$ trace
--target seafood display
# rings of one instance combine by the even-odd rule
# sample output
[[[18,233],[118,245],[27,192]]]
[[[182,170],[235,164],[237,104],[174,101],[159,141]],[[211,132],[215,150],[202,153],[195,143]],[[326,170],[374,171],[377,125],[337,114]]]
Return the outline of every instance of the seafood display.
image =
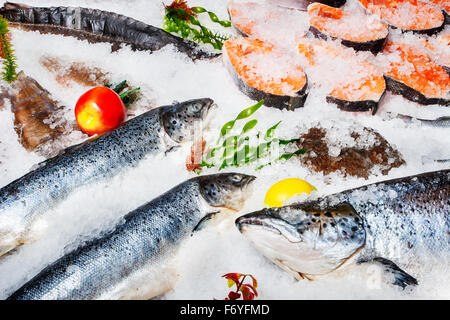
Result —
[[[213,104],[212,99],[198,99],[184,102],[173,105],[156,108],[130,120],[117,129],[101,136],[94,140],[70,147],[57,156],[39,164],[36,169],[0,189],[0,256],[35,238],[30,232],[30,227],[36,217],[63,200],[72,192],[85,185],[109,179],[123,171],[134,167],[148,156],[166,152],[179,144],[188,142],[192,139],[191,129],[206,117]]]
[[[12,300],[86,299],[101,298],[115,285],[141,268],[158,267],[175,253],[179,243],[186,239],[194,230],[207,222],[209,217],[220,213],[222,209],[240,210],[249,194],[251,183],[255,177],[234,173],[228,173],[208,176],[197,177],[183,183],[150,202],[127,214],[124,218],[124,222],[107,235],[90,241],[49,266],[9,297]],[[112,294],[119,295],[113,298],[126,298],[130,293],[112,290]],[[162,292],[139,293],[148,299]],[[66,272],[69,268],[74,272]]]
[[[12,25],[27,30],[36,30],[42,33],[50,33],[71,36],[94,43],[99,42],[110,42],[113,50],[117,50],[123,45],[129,45],[135,50],[143,50],[154,52],[168,45],[172,45],[180,51],[186,54],[193,59],[208,59],[217,56],[217,54],[204,51],[193,42],[172,35],[160,29],[137,20],[114,13],[86,8],[64,7],[33,7],[16,3],[6,2],[0,10],[0,15],[10,21]]]
[[[132,1],[71,1],[70,6],[58,6],[55,1],[23,0],[24,4],[5,2],[0,7],[0,168],[0,300],[173,299],[221,299],[228,284],[227,300],[281,299],[449,299],[450,282],[450,142],[447,131],[450,127],[450,32],[447,0],[238,0],[212,2],[205,0]]]
[[[300,30],[293,36],[302,60],[297,63],[303,68],[311,84],[331,89],[326,101],[336,104],[340,109],[347,111],[371,111],[375,114],[386,90],[403,95],[406,99],[426,105],[431,104],[448,105],[448,96],[450,89],[447,63],[448,59],[444,43],[441,50],[440,42],[445,41],[445,32],[428,41],[422,39],[423,46],[421,50],[406,44],[402,45],[390,43],[386,46],[389,32],[387,26],[373,15],[336,8],[313,2],[307,9],[310,28],[304,32]],[[288,59],[288,53],[295,44],[283,45],[261,30],[271,20],[281,21],[283,16],[279,10],[273,10],[259,3],[251,2],[238,3],[231,1],[227,8],[232,22],[241,35],[256,39],[285,52],[284,56]],[[375,54],[382,52],[381,58],[377,55],[376,59],[368,59],[342,48],[341,44],[359,51],[369,51]],[[338,39],[340,44],[336,45],[323,41],[314,41],[307,36],[308,32],[321,39]],[[331,82],[321,76],[325,70],[333,74]],[[421,2],[427,12],[437,8]],[[336,70],[336,66],[347,66]],[[423,29],[432,30],[424,25]],[[442,30],[442,23],[438,27]]]
[[[398,286],[417,285],[418,281],[402,269],[419,263],[422,267],[430,260],[445,264],[450,260],[450,202],[450,170],[443,170],[374,184],[332,195],[316,201],[296,204],[280,208],[267,209],[242,216],[236,220],[237,227],[262,253],[282,268],[299,278],[329,274],[342,267],[348,262],[381,264],[388,273],[393,275],[393,283]]]

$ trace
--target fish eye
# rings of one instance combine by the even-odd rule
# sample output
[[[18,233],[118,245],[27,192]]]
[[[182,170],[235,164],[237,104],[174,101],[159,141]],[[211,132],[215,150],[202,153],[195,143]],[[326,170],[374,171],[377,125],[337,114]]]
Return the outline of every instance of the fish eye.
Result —
[[[242,176],[237,174],[231,176],[231,180],[235,183],[238,183],[242,181]]]
[[[197,112],[201,110],[202,108],[202,104],[198,102],[196,102],[191,105],[191,110],[195,112]]]

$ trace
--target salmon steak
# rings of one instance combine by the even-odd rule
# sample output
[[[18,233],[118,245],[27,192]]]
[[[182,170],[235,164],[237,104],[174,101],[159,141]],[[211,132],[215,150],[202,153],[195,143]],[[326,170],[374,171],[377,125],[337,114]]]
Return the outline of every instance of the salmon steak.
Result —
[[[367,111],[372,110],[373,115],[377,112],[378,106],[386,90],[386,85],[381,72],[372,64],[356,55],[354,51],[349,49],[323,41],[314,41],[306,38],[299,42],[297,47],[300,58],[305,69],[314,84],[328,91],[327,100],[328,102],[337,104],[339,108],[345,111]],[[329,77],[324,77],[323,74],[329,74]]]
[[[256,39],[241,38],[227,40],[224,45],[224,62],[232,75],[235,82],[241,91],[253,99],[258,100],[264,99],[266,106],[284,109],[292,110],[303,106],[307,96],[307,76],[295,60],[283,51],[278,49],[267,43]]]
[[[428,34],[433,34],[438,32],[443,29],[445,22],[445,18],[442,9],[434,5],[415,0],[358,0],[367,11],[377,16],[383,21],[391,26],[402,30]]]
[[[340,39],[342,44],[348,47],[354,48],[356,50],[369,51],[376,53],[382,50],[384,46],[389,33],[387,25],[380,21],[374,15],[368,15],[362,12],[352,12],[338,8],[336,8],[319,3],[313,3],[308,6],[307,10],[309,18],[310,30],[314,35],[320,38],[325,38]]]
[[[432,59],[421,51],[410,45],[405,43],[396,42],[394,43],[388,43],[382,55],[377,59],[384,73],[388,90],[396,94],[400,94],[407,99],[424,105],[437,104],[448,106],[450,105],[450,76],[444,68],[431,60]]]

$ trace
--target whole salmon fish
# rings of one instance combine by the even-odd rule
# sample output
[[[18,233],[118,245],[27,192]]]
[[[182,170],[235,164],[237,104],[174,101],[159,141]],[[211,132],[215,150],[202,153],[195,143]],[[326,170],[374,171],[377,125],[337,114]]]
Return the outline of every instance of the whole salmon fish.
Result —
[[[327,274],[352,262],[369,263],[381,266],[391,278],[384,279],[402,287],[418,284],[417,280],[401,268],[427,265],[432,261],[446,265],[450,260],[450,169],[403,178],[381,182],[342,192],[314,201],[267,209],[245,215],[236,220],[237,228],[266,256],[284,269],[300,278]]]
[[[42,33],[60,34],[66,36],[71,36],[94,43],[101,42],[111,43],[114,51],[125,45],[130,45],[133,50],[143,50],[154,52],[168,45],[172,45],[179,51],[186,54],[192,59],[208,59],[216,57],[221,54],[205,51],[194,42],[173,35],[161,29],[129,17],[114,13],[95,9],[75,7],[34,7],[23,4],[6,2],[0,10],[0,14],[10,22],[11,26]]]
[[[123,222],[108,234],[88,242],[47,267],[7,299],[33,300],[40,299],[70,299],[121,298],[128,297],[125,291],[113,290],[114,286],[141,269],[149,269],[153,268],[153,272],[159,272],[159,267],[165,265],[169,259],[175,255],[179,246],[194,230],[202,227],[211,216],[224,209],[240,210],[251,191],[251,183],[255,177],[236,173],[223,173],[192,178],[126,215]],[[141,297],[149,298],[161,292],[141,292]],[[165,277],[156,277],[150,288],[160,287],[158,283]],[[117,292],[115,296],[108,295],[108,291]]]
[[[62,153],[41,163],[36,169],[0,189],[0,256],[22,244],[31,240],[30,227],[37,216],[59,203],[75,190],[83,186],[110,179],[118,174],[136,166],[148,156],[162,154],[181,144],[193,140],[193,132],[206,117],[213,104],[212,99],[204,98],[174,104],[153,109],[128,121],[118,128],[95,139],[69,148]]]

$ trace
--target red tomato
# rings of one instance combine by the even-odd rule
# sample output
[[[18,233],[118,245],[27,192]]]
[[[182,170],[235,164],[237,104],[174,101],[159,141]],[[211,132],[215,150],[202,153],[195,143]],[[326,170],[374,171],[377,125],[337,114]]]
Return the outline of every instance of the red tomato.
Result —
[[[106,87],[96,87],[83,94],[78,100],[75,107],[75,113],[76,121],[80,129],[88,135],[101,134],[113,130],[126,120],[126,108],[119,95],[112,90]]]

